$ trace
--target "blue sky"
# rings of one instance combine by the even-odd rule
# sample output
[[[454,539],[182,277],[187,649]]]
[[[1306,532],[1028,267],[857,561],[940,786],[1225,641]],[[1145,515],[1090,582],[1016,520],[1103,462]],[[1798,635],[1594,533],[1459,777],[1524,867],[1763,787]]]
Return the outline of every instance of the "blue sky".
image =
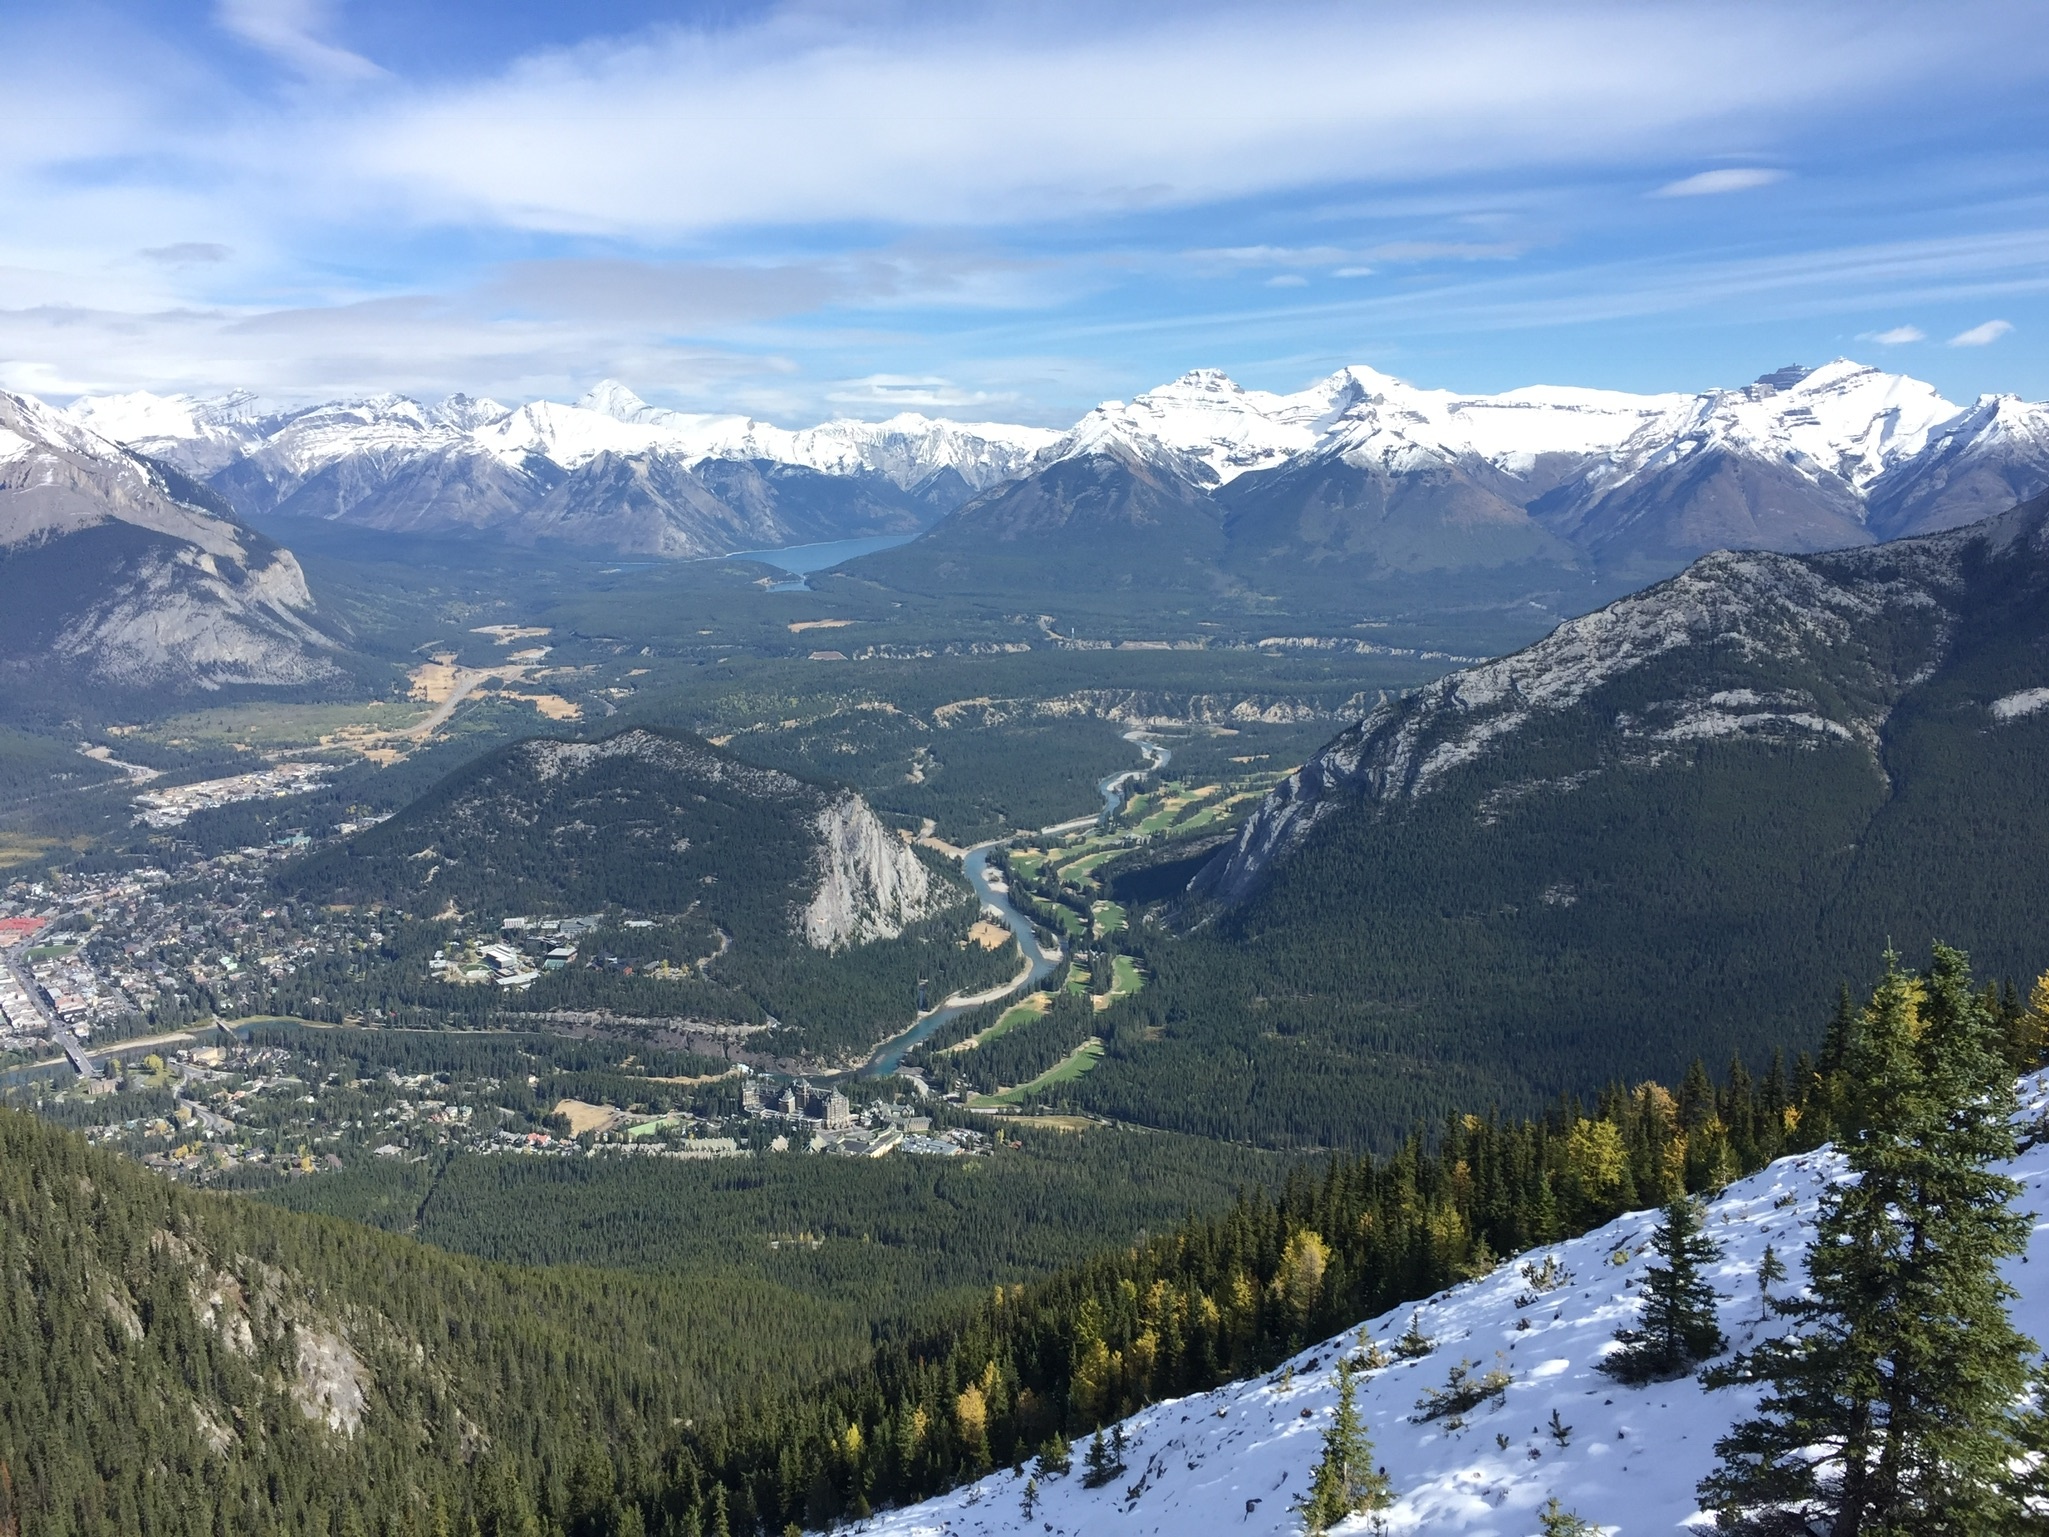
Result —
[[[569,396],[608,375],[667,405],[750,412],[785,422],[901,409],[1063,424],[1091,404],[1209,365],[1263,388],[1294,388],[1345,363],[1365,362],[1426,384],[1485,391],[1541,381],[1664,390],[1741,382],[1778,365],[1850,354],[1929,379],[1960,400],[1987,390],[2049,395],[2049,8],[2034,4],[1262,4],[726,4],[205,0],[15,4],[0,10],[0,48],[11,61],[7,153],[0,157],[0,385],[61,398],[86,390],[250,388],[286,400],[377,390]]]

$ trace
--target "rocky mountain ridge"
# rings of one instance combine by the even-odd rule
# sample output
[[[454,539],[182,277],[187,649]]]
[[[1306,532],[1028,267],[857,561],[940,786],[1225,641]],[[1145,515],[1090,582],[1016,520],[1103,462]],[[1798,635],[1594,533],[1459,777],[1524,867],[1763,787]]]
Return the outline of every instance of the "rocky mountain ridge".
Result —
[[[335,677],[335,642],[315,621],[315,604],[293,555],[234,519],[217,495],[25,397],[0,393],[0,658],[17,669],[48,666],[118,688],[216,689],[234,685],[297,686]]]
[[[1721,552],[1704,557],[1675,578],[1559,626],[1549,637],[1514,655],[1459,671],[1379,706],[1271,791],[1228,852],[1198,877],[1199,892],[1227,901],[1242,900],[1328,816],[1348,806],[1373,815],[1428,796],[1455,770],[1511,755],[1517,735],[1625,685],[1633,674],[1653,675],[1646,694],[1605,715],[1606,749],[1570,775],[1548,782],[1510,780],[1491,789],[1489,805],[1538,793],[1571,793],[1596,775],[1658,765],[1682,744],[1724,739],[1795,742],[1820,736],[1858,745],[1881,777],[1880,734],[1900,700],[1948,660],[1988,570],[2007,568],[2036,591],[2049,573],[2049,500],[2038,500],[1973,526],[1886,544],[1808,556]]]

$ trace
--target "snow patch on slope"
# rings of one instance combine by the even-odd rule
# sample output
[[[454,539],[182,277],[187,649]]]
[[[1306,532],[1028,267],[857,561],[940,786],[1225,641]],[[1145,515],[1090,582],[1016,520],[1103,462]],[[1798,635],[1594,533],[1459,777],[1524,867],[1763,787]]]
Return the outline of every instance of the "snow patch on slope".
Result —
[[[1617,1329],[1637,1319],[1655,1212],[1629,1214],[1587,1235],[1522,1257],[1534,1266],[1555,1257],[1570,1282],[1518,1306],[1533,1290],[1518,1261],[1428,1300],[1420,1309],[1422,1328],[1438,1342],[1429,1357],[1394,1364],[1360,1379],[1358,1408],[1400,1498],[1383,1516],[1387,1533],[1437,1537],[1522,1537],[1538,1530],[1538,1512],[1550,1497],[1620,1537],[1651,1537],[1712,1529],[1694,1499],[1694,1485],[1714,1467],[1713,1443],[1755,1405],[1755,1389],[1706,1390],[1693,1378],[1628,1389],[1596,1370]],[[1391,1343],[1414,1310],[1404,1305],[1304,1351],[1272,1376],[1153,1406],[1125,1422],[1127,1472],[1106,1488],[1083,1489],[1078,1445],[1074,1474],[1041,1482],[1039,1510],[1028,1523],[1019,1512],[1024,1478],[1005,1471],[936,1499],[852,1525],[863,1537],[988,1537],[1029,1531],[1059,1537],[1270,1537],[1301,1531],[1289,1503],[1306,1489],[1334,1406],[1336,1362],[1368,1337]],[[1822,1191],[1844,1173],[1840,1158],[1825,1150],[1787,1159],[1729,1187],[1707,1206],[1705,1232],[1724,1247],[1710,1276],[1720,1295],[1721,1326],[1734,1349],[1748,1349],[1784,1325],[1762,1325],[1756,1272],[1767,1243],[1785,1260],[1796,1286]],[[1504,1362],[1514,1375],[1500,1403],[1472,1411],[1463,1430],[1415,1418],[1416,1400],[1462,1359],[1484,1370]],[[2049,1340],[2049,1224],[2038,1221],[2027,1260],[2008,1265],[2007,1278],[2022,1292],[2013,1312],[2022,1333]],[[2049,1146],[2033,1146],[2007,1169],[2024,1186],[2018,1209],[2041,1211],[2049,1201]],[[2049,1075],[2023,1079],[2023,1125],[2038,1126],[2049,1107]],[[1554,1410],[1571,1434],[1563,1446],[1548,1431]],[[1336,1529],[1362,1535],[1374,1528],[1365,1517]]]
[[[2012,693],[1994,701],[1988,708],[1995,719],[2006,721],[2020,718],[2049,708],[2049,688],[2033,688]]]

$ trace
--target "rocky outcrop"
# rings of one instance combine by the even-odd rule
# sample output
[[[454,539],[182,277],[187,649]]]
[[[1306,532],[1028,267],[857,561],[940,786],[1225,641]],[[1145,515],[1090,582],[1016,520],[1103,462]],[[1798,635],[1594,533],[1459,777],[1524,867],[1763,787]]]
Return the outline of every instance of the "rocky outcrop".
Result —
[[[900,935],[905,927],[946,904],[916,851],[888,829],[861,797],[847,791],[821,812],[812,824],[821,839],[818,892],[804,910],[802,924],[805,941],[818,949],[832,949]]]

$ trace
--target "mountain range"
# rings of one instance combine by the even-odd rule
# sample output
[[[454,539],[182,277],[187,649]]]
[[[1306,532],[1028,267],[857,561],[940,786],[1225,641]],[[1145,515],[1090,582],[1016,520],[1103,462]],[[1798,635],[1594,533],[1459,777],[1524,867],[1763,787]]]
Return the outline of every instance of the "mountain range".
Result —
[[[81,398],[66,409],[71,420],[210,483],[244,516],[315,517],[385,529],[482,531],[674,557],[936,527],[913,547],[871,558],[864,571],[959,587],[1053,543],[1080,554],[1100,544],[1109,581],[1190,580],[1221,590],[1532,567],[1631,582],[1663,576],[1717,547],[1812,552],[1966,524],[2049,486],[2049,406],[1996,395],[1961,406],[1911,378],[1840,359],[1819,368],[1784,368],[1739,388],[1649,395],[1543,385],[1489,396],[1419,388],[1368,367],[1347,367],[1292,395],[1244,389],[1217,370],[1198,370],[1131,400],[1100,405],[1068,430],[902,416],[874,423],[841,419],[793,431],[741,416],[664,411],[608,380],[571,405],[539,400],[515,408],[458,395],[432,406],[394,395],[274,411],[243,392],[210,399],[133,394]]]
[[[520,544],[548,540],[624,553],[690,558],[820,540],[915,532],[972,495],[1015,472],[1055,434],[1041,429],[942,421],[909,414],[878,423],[841,420],[794,432],[740,416],[693,415],[649,407],[621,385],[607,381],[572,405],[537,400],[515,408],[458,395],[431,406],[395,395],[270,411],[245,392],[207,399],[144,393],[84,398],[68,409],[76,423],[205,480],[246,516],[321,519],[387,531],[488,533]]]
[[[968,590],[1013,584],[1060,548],[1059,581],[1116,588],[1177,587],[1194,593],[1350,602],[1364,585],[1401,587],[1439,601],[1558,588],[1609,595],[1672,573],[1700,554],[1726,548],[1811,552],[1959,526],[2049,487],[2049,406],[1992,395],[1958,407],[1925,383],[1841,359],[1819,368],[1784,368],[1741,388],[1659,396],[1543,386],[1489,396],[1420,389],[1367,368],[1347,368],[1292,396],[1245,390],[1217,371],[1198,371],[1129,402],[1100,406],[1016,477],[960,507],[919,542],[867,558],[855,569],[911,588]]]

